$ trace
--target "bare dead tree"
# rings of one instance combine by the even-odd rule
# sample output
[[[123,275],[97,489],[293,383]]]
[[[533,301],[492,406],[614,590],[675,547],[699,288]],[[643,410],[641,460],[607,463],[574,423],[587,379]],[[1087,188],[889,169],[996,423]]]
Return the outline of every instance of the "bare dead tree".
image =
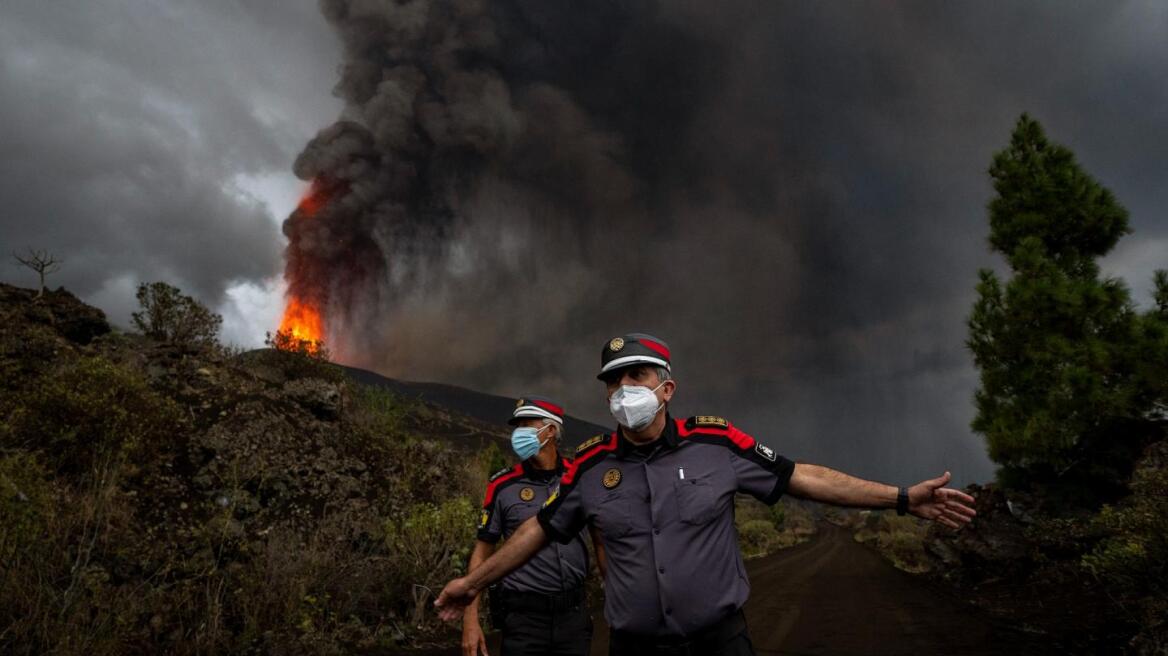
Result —
[[[62,262],[58,260],[50,253],[46,250],[36,250],[28,248],[28,253],[24,256],[14,253],[13,256],[19,263],[31,269],[37,273],[39,277],[39,290],[36,298],[41,298],[45,290],[45,279],[46,275],[58,271]]]

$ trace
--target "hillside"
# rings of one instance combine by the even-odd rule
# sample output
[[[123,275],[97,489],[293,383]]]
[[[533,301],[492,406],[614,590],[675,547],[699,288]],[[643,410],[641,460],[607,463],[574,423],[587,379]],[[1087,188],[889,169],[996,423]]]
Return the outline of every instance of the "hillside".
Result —
[[[237,353],[218,347],[193,348],[112,331],[101,312],[59,289],[37,300],[33,291],[0,284],[0,526],[0,653],[120,654],[149,653],[354,653],[422,643],[438,629],[429,610],[430,589],[460,572],[473,539],[474,507],[492,459],[498,459],[508,431],[494,411],[501,399],[445,386],[440,395],[417,392],[419,388],[279,351]],[[435,402],[440,398],[481,409],[476,418]]]
[[[501,418],[508,417],[514,407],[515,399],[475,391],[447,384],[403,381],[385,377],[371,371],[350,367],[342,367],[351,379],[364,385],[382,387],[405,399],[415,399],[442,412],[449,412],[492,425],[498,425]],[[567,415],[565,419],[565,447],[570,449],[592,436],[610,431],[612,427],[606,427]]]

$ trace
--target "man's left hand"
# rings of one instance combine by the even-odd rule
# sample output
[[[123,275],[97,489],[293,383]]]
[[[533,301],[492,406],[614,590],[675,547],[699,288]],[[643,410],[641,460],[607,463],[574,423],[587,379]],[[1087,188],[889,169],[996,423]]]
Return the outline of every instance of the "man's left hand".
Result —
[[[941,477],[921,482],[908,489],[908,511],[915,516],[934,521],[954,529],[958,529],[969,523],[977,513],[973,507],[975,501],[973,497],[958,490],[944,487],[951,479],[951,472],[945,472]]]

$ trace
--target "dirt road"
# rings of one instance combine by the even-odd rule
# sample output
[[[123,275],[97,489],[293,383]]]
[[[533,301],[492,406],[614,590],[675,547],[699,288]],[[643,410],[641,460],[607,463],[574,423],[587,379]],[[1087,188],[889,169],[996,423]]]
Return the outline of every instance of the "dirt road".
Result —
[[[817,540],[747,564],[753,592],[745,609],[752,637],[759,655],[865,654],[944,654],[948,656],[1044,653],[1042,648],[1027,637],[992,625],[990,621],[960,602],[930,588],[924,581],[893,568],[875,552],[854,542],[849,531],[823,524]]]
[[[896,570],[877,554],[852,540],[851,533],[830,525],[821,525],[819,535],[811,542],[747,563],[753,592],[745,609],[752,639],[759,655],[908,655],[985,656],[1007,654],[1042,654],[1051,651],[1032,638],[993,625],[988,619],[961,603],[935,590],[920,579]],[[607,653],[607,630],[598,612],[592,655],[601,656]],[[493,656],[498,654],[497,635],[491,645]],[[459,650],[430,653],[455,656]]]

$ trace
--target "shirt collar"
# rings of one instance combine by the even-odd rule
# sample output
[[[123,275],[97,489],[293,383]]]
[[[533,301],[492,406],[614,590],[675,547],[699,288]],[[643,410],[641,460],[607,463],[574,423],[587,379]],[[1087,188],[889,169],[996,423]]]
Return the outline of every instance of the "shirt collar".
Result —
[[[676,423],[669,413],[667,412],[665,417],[666,423],[663,431],[659,438],[650,444],[666,449],[671,449],[676,448],[679,443],[679,438]],[[624,457],[636,446],[626,438],[618,426],[617,431],[618,445],[615,454],[619,457]]]
[[[558,477],[566,470],[567,460],[561,456],[557,458],[556,466],[554,470],[542,470],[530,465],[528,460],[521,463],[524,476],[529,478],[534,477],[549,477],[553,476]]]

